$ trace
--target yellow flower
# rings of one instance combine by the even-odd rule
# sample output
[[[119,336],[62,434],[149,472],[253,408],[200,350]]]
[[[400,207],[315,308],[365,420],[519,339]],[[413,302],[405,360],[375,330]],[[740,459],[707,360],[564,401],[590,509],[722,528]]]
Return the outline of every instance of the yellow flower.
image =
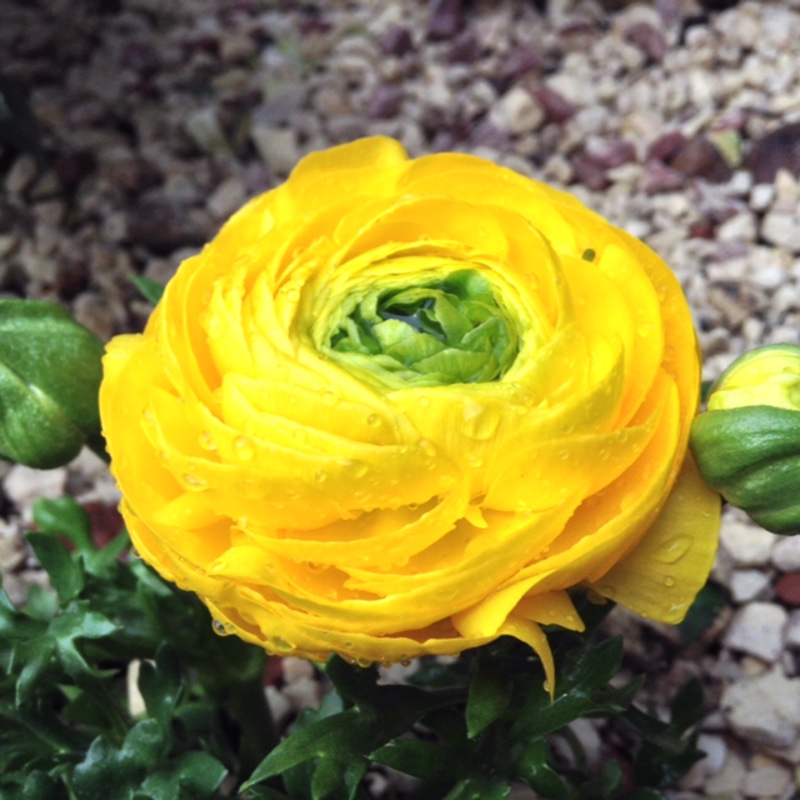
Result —
[[[562,193],[472,156],[442,153],[410,161],[398,142],[374,137],[309,155],[282,186],[255,199],[234,215],[210,245],[182,264],[142,335],[119,336],[108,345],[100,408],[115,475],[124,497],[122,509],[137,551],[166,578],[198,594],[210,609],[218,627],[275,652],[323,659],[335,652],[350,660],[392,662],[426,654],[452,654],[508,634],[531,644],[552,678],[552,659],[541,624],[583,628],[566,590],[580,586],[658,620],[678,622],[708,575],[716,545],[719,498],[702,484],[686,449],[699,391],[698,349],[687,306],[675,277],[651,250]]]

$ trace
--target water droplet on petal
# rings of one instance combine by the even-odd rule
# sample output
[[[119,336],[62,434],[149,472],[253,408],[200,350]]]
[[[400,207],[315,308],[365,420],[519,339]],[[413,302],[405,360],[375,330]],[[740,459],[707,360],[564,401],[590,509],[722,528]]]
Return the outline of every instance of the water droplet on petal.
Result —
[[[237,457],[242,460],[251,460],[255,455],[255,448],[252,441],[248,438],[244,436],[239,436],[234,439],[233,444],[234,451]]]
[[[660,546],[654,555],[655,559],[664,564],[673,564],[677,562],[684,556],[691,546],[691,539],[687,536],[679,536],[671,539]]]
[[[483,459],[479,456],[475,454],[468,455],[468,462],[471,467],[476,468],[480,467],[483,463]]]
[[[200,435],[200,446],[204,449],[210,451],[216,450],[217,448],[212,435],[210,431],[206,430],[203,430]]]
[[[141,559],[141,555],[134,545],[129,548],[129,557],[132,558],[137,559]]]
[[[183,477],[184,482],[192,489],[201,489],[206,486],[206,481],[203,479],[191,474],[184,474]]]
[[[322,398],[323,404],[327,406],[332,407],[336,405],[338,401],[338,397],[335,393],[330,391],[323,392]]]
[[[378,415],[373,413],[367,417],[367,424],[371,427],[376,427],[381,424],[381,420]]]
[[[667,587],[671,587],[675,586],[676,583],[676,579],[672,576],[666,576],[664,579],[664,583]]]
[[[636,331],[639,336],[645,338],[649,336],[654,330],[654,325],[651,323],[643,323],[638,326]]]
[[[217,619],[212,619],[212,628],[215,634],[222,636],[227,636],[234,632],[234,627],[229,623],[225,623]]]
[[[314,480],[319,483],[324,482],[327,478],[327,474],[324,470],[320,469],[315,472],[314,476]]]
[[[421,439],[418,444],[420,448],[426,455],[430,457],[434,457],[437,453],[437,448],[430,440],[426,439]]]
[[[420,396],[418,399],[419,405],[424,408],[426,408],[430,406],[430,401],[428,397],[426,396]]]

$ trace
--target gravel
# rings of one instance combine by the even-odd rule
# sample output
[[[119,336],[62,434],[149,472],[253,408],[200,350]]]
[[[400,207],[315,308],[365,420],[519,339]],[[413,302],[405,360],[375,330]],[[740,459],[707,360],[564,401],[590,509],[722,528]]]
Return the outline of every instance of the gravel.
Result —
[[[309,2],[238,0],[164,4],[149,0],[52,0],[46,4],[4,3],[0,8],[2,71],[27,95],[41,127],[42,157],[0,143],[0,296],[24,296],[59,301],[103,338],[142,327],[150,310],[129,281],[136,274],[164,282],[245,199],[282,181],[299,158],[310,151],[371,133],[400,138],[412,155],[443,150],[470,151],[567,190],[659,252],[680,277],[696,319],[708,378],[716,377],[735,356],[754,345],[800,340],[800,66],[794,47],[800,35],[800,1],[706,3],[658,0],[653,5],[565,0],[538,3],[513,0],[378,0]],[[729,591],[727,608],[693,651],[677,647],[674,632],[623,614],[615,617],[629,639],[630,662],[652,670],[649,688],[659,701],[688,675],[701,676],[715,710],[701,726],[700,744],[709,755],[691,771],[677,800],[710,796],[791,798],[800,757],[800,611],[800,545],[761,531],[738,512],[728,511],[714,577]],[[68,469],[38,474],[20,467],[2,468],[0,555],[7,584],[19,596],[38,572],[19,542],[35,495],[54,496],[68,488],[99,509],[114,506],[114,489],[102,468],[85,455]],[[280,716],[319,701],[319,687],[304,666],[291,665],[269,695]],[[653,640],[670,658],[654,667]]]

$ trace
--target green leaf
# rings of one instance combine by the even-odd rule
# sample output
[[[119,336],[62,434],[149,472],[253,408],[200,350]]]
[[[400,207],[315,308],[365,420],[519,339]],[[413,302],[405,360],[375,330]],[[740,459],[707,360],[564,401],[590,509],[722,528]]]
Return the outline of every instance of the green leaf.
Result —
[[[181,698],[183,685],[178,654],[172,646],[166,643],[158,649],[155,666],[147,662],[141,664],[138,685],[146,705],[148,715],[158,720],[166,730],[169,725],[176,708]]]
[[[699,592],[683,621],[676,627],[682,644],[690,644],[700,639],[712,625],[727,604],[726,593],[722,587],[713,583],[707,583]]]
[[[498,671],[496,665],[479,658],[475,662],[475,668],[470,682],[466,712],[468,736],[472,739],[484,730],[499,717],[508,706],[511,698],[512,685],[509,677]]]
[[[548,764],[549,750],[548,743],[543,739],[535,739],[528,744],[517,760],[515,770],[518,777],[526,782],[537,794],[543,800],[569,800],[572,794],[569,787],[558,773]]]
[[[150,302],[153,306],[157,305],[163,295],[165,288],[162,284],[147,278],[138,275],[131,277],[131,281],[148,302]]]
[[[466,760],[449,748],[444,749],[440,743],[415,739],[406,739],[400,738],[388,743],[371,754],[371,760],[412,776],[419,778],[428,783],[452,785],[466,770]]]
[[[117,748],[106,736],[98,737],[91,745],[83,761],[75,767],[73,774],[73,789],[77,800],[131,800],[134,790],[138,789],[149,773],[156,771],[164,755],[165,733],[156,720],[148,719],[138,723],[129,731],[121,748]]]
[[[463,780],[450,792],[445,796],[444,800],[504,800],[510,796],[511,787],[508,782],[500,778],[484,776],[470,777]]]
[[[95,550],[91,532],[91,522],[88,514],[84,508],[71,497],[65,496],[57,499],[41,498],[35,502],[33,507],[34,521],[38,530],[43,533],[63,535],[70,539],[79,552],[90,552]]]
[[[66,605],[80,594],[85,584],[85,577],[80,564],[76,562],[62,542],[50,533],[29,532],[26,537],[39,561],[48,574],[62,605]]]
[[[706,711],[703,700],[704,693],[701,682],[696,677],[686,681],[681,687],[673,699],[671,706],[670,728],[680,735],[702,719]]]
[[[101,639],[115,632],[120,628],[99,612],[88,611],[84,602],[54,619],[49,627],[48,632],[55,640],[58,657],[66,672],[73,678],[78,678],[84,675],[102,677],[107,674],[90,666],[77,648],[76,641],[80,639]]]

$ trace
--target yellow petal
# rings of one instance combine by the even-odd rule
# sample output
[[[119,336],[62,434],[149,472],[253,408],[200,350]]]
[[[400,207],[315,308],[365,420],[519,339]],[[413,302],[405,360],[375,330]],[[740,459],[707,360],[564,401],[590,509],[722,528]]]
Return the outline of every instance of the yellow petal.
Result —
[[[655,522],[635,549],[592,586],[595,591],[646,617],[676,625],[683,619],[698,592],[704,585],[711,568],[717,548],[721,502],[719,496],[705,485],[691,455],[687,454],[686,460],[671,494]]]

